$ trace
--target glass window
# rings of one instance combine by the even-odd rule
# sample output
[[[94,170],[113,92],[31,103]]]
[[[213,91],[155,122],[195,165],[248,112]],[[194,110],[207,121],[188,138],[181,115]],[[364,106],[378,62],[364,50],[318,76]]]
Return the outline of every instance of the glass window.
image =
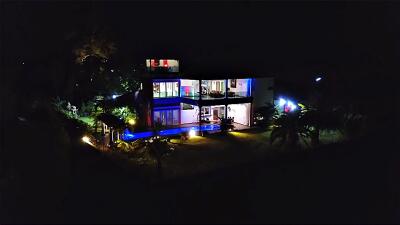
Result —
[[[164,127],[166,124],[166,111],[160,111],[162,124]]]
[[[179,87],[178,82],[174,82],[173,95],[173,96],[177,97],[178,95],[178,94],[179,90],[178,92]]]
[[[225,80],[202,80],[202,95],[204,99],[223,98],[225,97]]]
[[[166,97],[166,86],[164,82],[159,83],[160,85],[160,97],[162,98]]]
[[[153,85],[153,97],[156,98],[160,97],[160,83],[158,83],[154,82]]]
[[[174,97],[178,97],[179,91],[179,86],[178,82],[153,82],[153,97],[156,98]]]
[[[154,111],[154,123],[161,123],[160,111]]]
[[[229,79],[228,82],[228,97],[231,98],[235,98],[248,97],[252,94],[250,93],[251,85],[251,79]]]
[[[180,111],[180,109],[170,109],[166,110],[160,110],[154,111],[154,123],[159,123],[163,125],[164,126],[179,125]]]
[[[173,83],[171,82],[167,82],[166,85],[167,97],[172,97],[173,95]]]
[[[194,99],[198,99],[200,93],[199,88],[199,80],[191,80],[181,79],[180,88],[180,93],[181,97],[185,97]],[[177,89],[178,89],[179,85],[178,85]],[[179,90],[175,90],[177,91]]]
[[[167,125],[172,125],[173,123],[173,110],[169,110],[165,112],[167,112]]]
[[[179,111],[181,110],[177,109],[175,110],[173,110],[173,125],[179,125]]]

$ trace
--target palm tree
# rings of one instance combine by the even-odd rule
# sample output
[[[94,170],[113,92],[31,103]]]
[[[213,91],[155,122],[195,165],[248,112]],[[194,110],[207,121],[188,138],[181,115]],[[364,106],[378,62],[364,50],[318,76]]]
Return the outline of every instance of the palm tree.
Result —
[[[163,170],[162,159],[172,151],[174,150],[174,147],[169,143],[167,138],[163,138],[158,136],[154,137],[153,137],[148,140],[146,140],[146,147],[148,150],[151,156],[156,159],[157,165],[157,172],[160,180],[163,176]]]
[[[306,109],[302,111],[300,119],[301,119],[301,123],[308,131],[312,146],[318,146],[320,143],[320,131],[325,130],[340,130],[342,127],[342,121],[341,123],[342,114],[339,110],[329,109],[331,110],[313,109]]]
[[[274,116],[273,121],[272,130],[270,136],[270,144],[272,145],[275,141],[280,140],[280,146],[285,144],[290,148],[295,148],[298,143],[301,137],[305,142],[305,138],[310,137],[310,132],[302,122],[301,117],[301,112],[296,111],[294,112],[286,113],[279,115]]]
[[[311,141],[311,146],[316,146],[320,144],[319,138],[321,127],[323,121],[321,112],[316,110],[306,110],[302,115],[300,119],[301,119],[301,123],[304,125],[306,130],[308,131],[308,135]]]
[[[342,113],[338,110],[325,110],[325,111],[312,108],[310,109],[304,107],[304,108],[298,111],[290,112],[279,115],[278,114],[273,117],[272,126],[272,131],[270,137],[270,143],[272,144],[279,139],[281,144],[286,144],[290,147],[294,147],[301,138],[308,145],[306,139],[310,139],[312,147],[318,146],[320,143],[320,130],[337,130],[342,128]]]

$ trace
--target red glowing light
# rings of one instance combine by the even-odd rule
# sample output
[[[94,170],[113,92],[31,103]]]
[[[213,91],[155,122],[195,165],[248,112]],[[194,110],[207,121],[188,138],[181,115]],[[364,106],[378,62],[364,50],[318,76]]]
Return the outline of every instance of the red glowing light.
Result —
[[[164,59],[163,61],[163,65],[164,67],[168,67],[168,60]]]

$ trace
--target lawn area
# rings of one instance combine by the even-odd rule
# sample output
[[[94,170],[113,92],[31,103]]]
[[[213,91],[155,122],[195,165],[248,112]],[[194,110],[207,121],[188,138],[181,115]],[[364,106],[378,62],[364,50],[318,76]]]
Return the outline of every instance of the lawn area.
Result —
[[[220,133],[191,137],[188,141],[183,141],[177,137],[169,140],[175,148],[172,154],[162,159],[162,168],[163,178],[168,179],[205,173],[216,170],[246,163],[255,163],[268,157],[287,151],[281,148],[276,141],[272,146],[270,143],[270,131],[266,131],[255,129],[236,131],[230,132],[224,135]],[[339,133],[321,132],[321,144],[328,144],[339,141],[341,137]],[[136,165],[135,161],[131,156],[127,161],[122,156],[120,163],[126,165],[126,168],[131,168],[135,171],[140,170],[146,170],[144,165]],[[299,142],[303,150],[309,150],[302,140]],[[154,164],[146,168],[150,169],[156,165]]]
[[[89,116],[85,117],[78,117],[78,121],[79,120],[83,122],[89,126],[91,127],[94,126],[94,118]]]
[[[164,159],[164,169],[163,171],[165,178],[169,178],[194,174],[201,173],[252,161],[261,160],[265,156],[272,151],[276,150],[275,146],[270,146],[267,136],[267,132],[254,132],[250,130],[249,131],[231,132],[226,135],[215,134],[203,137],[199,136],[193,137],[187,141],[182,143],[179,139],[172,139],[171,142],[178,143],[174,152],[171,156]]]
[[[262,160],[266,157],[282,151],[276,143],[270,146],[270,131],[262,131],[254,129],[230,132],[226,135],[217,134],[209,135],[203,137],[199,136],[193,137],[187,141],[182,143],[179,139],[172,139],[171,143],[177,143],[175,152],[170,156],[164,159],[164,174],[165,178],[169,178],[207,172],[248,162],[254,162]],[[320,135],[321,144],[328,144],[340,142],[343,138],[339,131],[322,131]],[[301,145],[304,150],[310,150],[301,140]]]
[[[320,142],[323,144],[327,144],[334,143],[338,142],[343,141],[344,137],[342,133],[338,131],[321,131],[320,136]]]

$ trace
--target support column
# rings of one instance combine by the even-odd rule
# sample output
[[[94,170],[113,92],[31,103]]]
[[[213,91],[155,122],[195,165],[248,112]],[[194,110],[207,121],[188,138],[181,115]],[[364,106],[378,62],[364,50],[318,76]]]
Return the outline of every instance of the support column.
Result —
[[[200,78],[199,83],[199,99],[201,102],[202,98],[202,81]]]
[[[225,79],[225,99],[229,98],[228,97],[228,79]]]
[[[201,117],[202,101],[202,81],[200,78],[199,83],[199,101],[198,105],[199,111],[199,133],[201,133],[202,137],[203,135],[202,136],[201,126]]]
[[[225,119],[229,118],[227,116],[227,109],[228,105],[226,103],[225,105]]]
[[[228,79],[225,79],[225,101],[226,103],[229,95],[228,94]],[[225,115],[224,119],[225,119],[229,118],[227,116],[227,106],[229,105],[225,104]]]

